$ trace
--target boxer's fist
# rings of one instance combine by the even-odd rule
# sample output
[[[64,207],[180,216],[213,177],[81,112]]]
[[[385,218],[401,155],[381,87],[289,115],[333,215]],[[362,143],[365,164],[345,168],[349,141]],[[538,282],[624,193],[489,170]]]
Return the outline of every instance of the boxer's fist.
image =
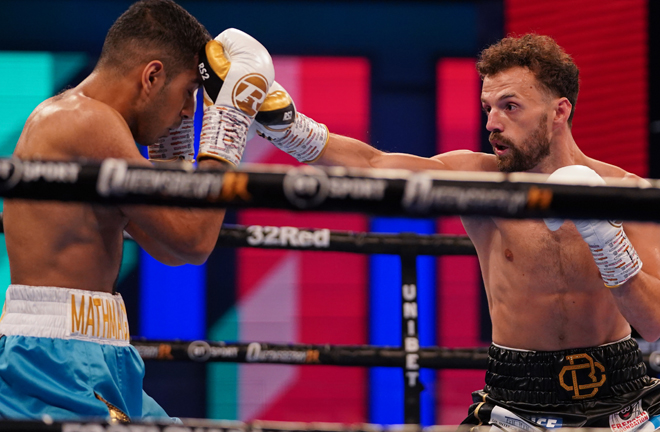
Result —
[[[274,82],[269,91],[266,100],[257,114],[255,124],[257,134],[270,141],[281,150],[289,154],[301,162],[309,163],[314,161],[320,157],[328,141],[328,131],[327,127],[296,111],[295,105],[291,97],[279,83]]]
[[[249,128],[265,99],[269,88],[274,80],[274,71],[271,58],[266,49],[255,39],[245,33],[235,29],[227,29],[207,44],[199,56],[199,71],[203,82],[204,104],[203,122],[198,159],[213,158],[227,162],[238,166],[244,150]]]
[[[589,185],[593,186],[604,185],[605,181],[594,171],[592,169],[585,166],[577,165],[572,165],[557,169],[547,178],[547,183],[582,185]],[[564,220],[562,219],[547,218],[543,220],[551,231],[557,231],[563,224]]]
[[[588,244],[606,287],[615,288],[622,284],[635,275],[641,270],[642,264],[633,246],[627,237],[620,222],[595,220],[577,220],[572,222],[584,240]],[[560,168],[548,177],[547,182],[551,183],[585,185],[606,185],[605,181],[593,170],[585,166],[574,165]],[[564,220],[552,219],[544,219],[547,226],[553,231],[558,230]]]

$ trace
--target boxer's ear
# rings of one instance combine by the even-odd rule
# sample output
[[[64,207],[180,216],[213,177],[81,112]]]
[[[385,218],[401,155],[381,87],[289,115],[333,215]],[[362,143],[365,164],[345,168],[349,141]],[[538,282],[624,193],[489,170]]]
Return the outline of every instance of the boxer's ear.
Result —
[[[572,109],[572,105],[566,97],[562,97],[555,101],[554,114],[553,123],[556,125],[563,125],[568,123]]]
[[[166,75],[164,66],[162,62],[158,60],[153,60],[143,67],[141,78],[142,89],[148,94],[159,91],[165,83],[166,79]]]

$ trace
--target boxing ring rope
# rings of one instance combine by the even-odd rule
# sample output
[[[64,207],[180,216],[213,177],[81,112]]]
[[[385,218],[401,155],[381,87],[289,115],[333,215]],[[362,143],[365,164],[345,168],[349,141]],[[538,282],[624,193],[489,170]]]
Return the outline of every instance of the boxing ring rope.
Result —
[[[230,342],[196,341],[189,342],[177,341],[164,341],[132,339],[131,342],[136,348],[144,360],[211,362],[248,363],[302,365],[316,365],[374,367],[405,367],[406,359],[406,351],[396,347],[361,345],[349,345],[277,344],[253,342],[234,343]],[[423,368],[438,369],[485,369],[487,365],[487,347],[457,349],[436,347],[419,348],[419,366]]]
[[[429,217],[445,215],[488,216],[507,218],[543,218],[547,217],[657,221],[660,213],[660,180],[639,180],[607,179],[607,186],[592,186],[549,184],[544,183],[547,176],[538,174],[429,171],[414,173],[404,170],[299,167],[264,165],[247,165],[236,171],[190,171],[132,166],[122,159],[107,159],[100,163],[68,161],[24,161],[0,158],[0,197],[85,202],[108,204],[138,204],[214,208],[225,207],[354,212],[376,215]]]
[[[559,217],[570,218],[616,218],[645,221],[658,220],[653,212],[660,211],[660,181],[608,180],[608,186],[585,186],[544,184],[546,176],[530,174],[439,172],[413,173],[401,170],[359,170],[340,168],[290,167],[254,165],[235,171],[196,171],[133,167],[122,160],[108,159],[100,163],[41,161],[20,161],[16,159],[0,159],[0,196],[10,198],[87,202],[107,204],[140,204],[197,207],[275,208],[293,210],[337,211],[424,217],[452,214],[523,218]],[[224,227],[219,235],[218,246],[397,254],[402,262],[402,348],[359,346],[207,342],[131,341],[145,359],[352,366],[387,366],[404,368],[404,421],[408,424],[420,424],[420,397],[419,368],[486,368],[487,349],[420,348],[417,329],[416,259],[418,255],[475,255],[474,247],[467,237],[408,234],[380,234],[298,229],[293,227],[253,227]],[[615,208],[610,204],[613,199],[620,204]]]
[[[257,421],[247,422],[220,420],[188,419],[182,419],[184,425],[147,422],[138,422],[126,424],[109,423],[104,421],[56,422],[48,418],[40,421],[0,420],[0,432],[167,432],[456,432],[456,426],[437,426],[421,427],[417,425],[396,425],[386,426],[365,423],[355,424],[327,423],[318,422],[314,423],[270,421]],[[478,426],[470,430],[476,432],[488,432],[490,426]],[[610,429],[579,429],[583,432],[606,432]]]
[[[262,364],[319,365],[359,367],[394,367],[405,368],[407,351],[399,347],[360,345],[348,345],[278,344],[254,342],[192,341],[172,341],[146,340],[133,338],[131,342],[145,361],[178,361]],[[430,235],[410,233],[399,234],[371,233],[289,227],[224,225],[220,232],[216,247],[249,247],[267,249],[303,250],[368,254],[403,254],[411,250],[416,251],[416,255],[476,255],[475,248],[467,236],[440,235],[436,234]],[[487,369],[487,347],[464,348],[422,347],[416,352],[419,356],[417,363],[420,368],[439,369]],[[650,370],[660,371],[660,346],[641,342],[644,360]],[[417,413],[419,403],[412,397],[410,409]],[[0,233],[4,232],[0,212]],[[409,261],[406,266],[415,265]],[[402,338],[406,338],[405,329]]]

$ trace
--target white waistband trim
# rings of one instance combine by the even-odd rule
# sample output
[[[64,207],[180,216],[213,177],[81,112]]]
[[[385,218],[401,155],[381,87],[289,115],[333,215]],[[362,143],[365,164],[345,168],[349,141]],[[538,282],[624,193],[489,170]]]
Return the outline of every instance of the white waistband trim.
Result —
[[[525,352],[539,352],[537,351],[523,349],[520,349],[508,347],[494,343],[491,343],[495,346],[499,348],[508,350],[512,351]],[[597,347],[602,347],[615,344],[631,339],[631,335],[630,334],[616,341],[611,342],[600,345]]]
[[[0,320],[0,334],[65,339],[74,339],[121,346],[129,345],[130,335],[125,306],[121,295],[92,291],[54,287],[31,286],[11,284],[8,289],[2,316]]]

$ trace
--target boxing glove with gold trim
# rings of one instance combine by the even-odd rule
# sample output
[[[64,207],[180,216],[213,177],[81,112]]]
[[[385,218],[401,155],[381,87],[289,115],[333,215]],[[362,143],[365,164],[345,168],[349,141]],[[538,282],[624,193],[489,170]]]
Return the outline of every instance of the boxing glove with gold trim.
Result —
[[[229,29],[224,31],[213,40],[208,42],[199,55],[199,70],[203,83],[204,105],[203,123],[201,132],[198,159],[212,158],[227,162],[235,166],[239,164],[245,147],[249,128],[266,98],[268,91],[274,80],[274,71],[271,57],[265,48],[255,39],[243,32],[235,29]]]

